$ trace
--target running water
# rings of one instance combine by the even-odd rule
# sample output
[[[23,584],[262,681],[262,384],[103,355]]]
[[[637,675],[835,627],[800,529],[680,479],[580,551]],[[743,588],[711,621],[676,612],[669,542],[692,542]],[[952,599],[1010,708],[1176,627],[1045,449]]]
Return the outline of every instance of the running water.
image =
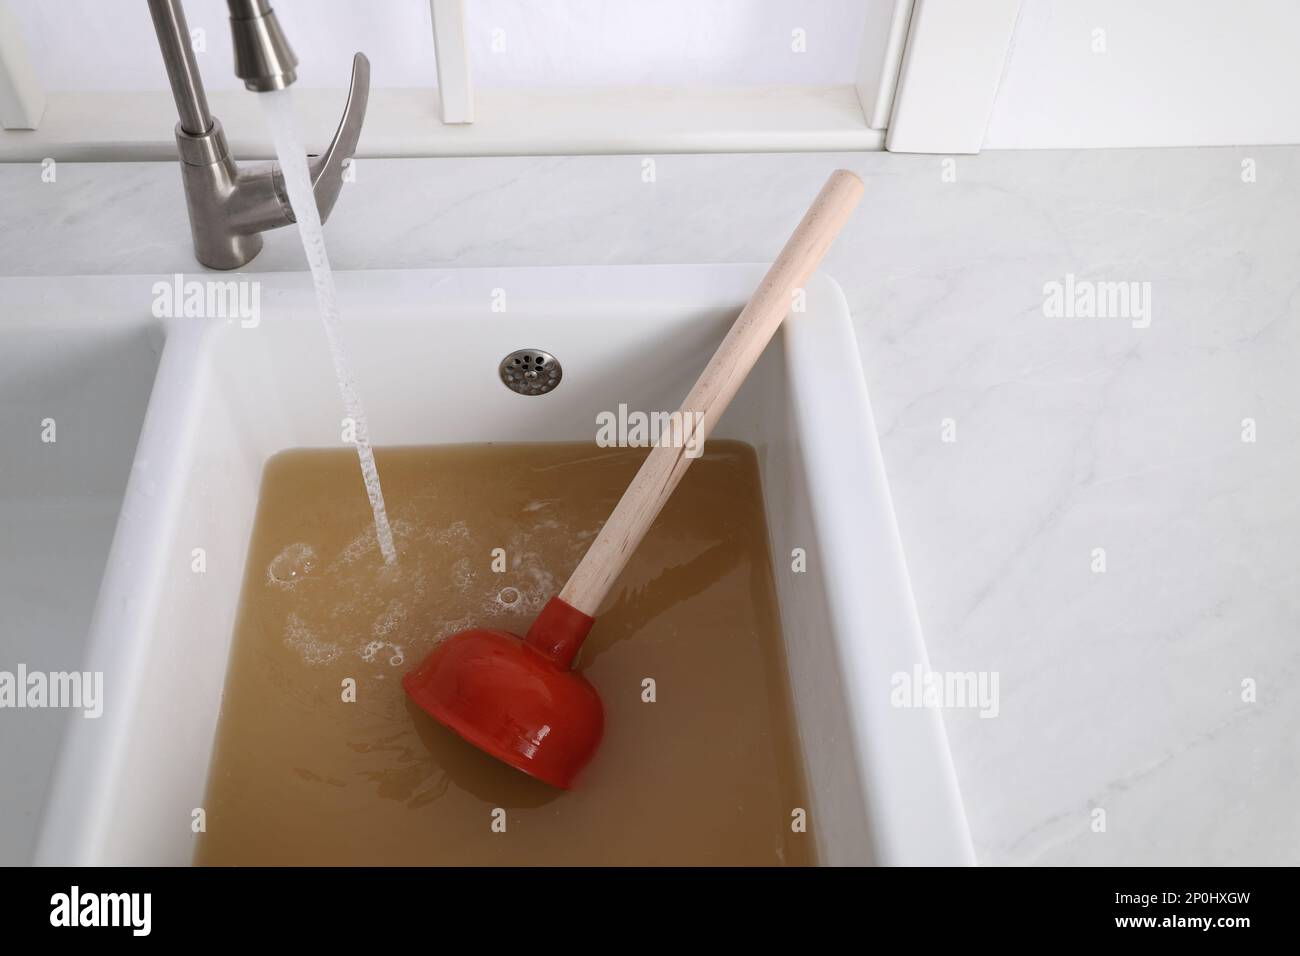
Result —
[[[305,150],[299,139],[290,91],[286,89],[259,93],[259,97],[267,118],[289,198],[312,275],[322,321],[347,415],[354,422],[357,449],[366,488],[373,512],[378,545],[386,563],[393,564],[397,557],[364,411],[356,387],[347,348],[342,335],[337,294],[324,241],[322,227],[311,183]]]

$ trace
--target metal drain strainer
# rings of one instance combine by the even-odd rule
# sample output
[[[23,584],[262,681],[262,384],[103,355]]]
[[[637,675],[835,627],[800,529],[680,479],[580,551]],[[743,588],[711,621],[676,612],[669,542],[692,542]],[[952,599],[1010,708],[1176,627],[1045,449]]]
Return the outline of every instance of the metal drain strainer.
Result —
[[[548,352],[536,349],[521,349],[508,354],[499,364],[499,374],[503,383],[514,392],[524,395],[539,395],[548,393],[559,384],[563,373],[560,363]]]

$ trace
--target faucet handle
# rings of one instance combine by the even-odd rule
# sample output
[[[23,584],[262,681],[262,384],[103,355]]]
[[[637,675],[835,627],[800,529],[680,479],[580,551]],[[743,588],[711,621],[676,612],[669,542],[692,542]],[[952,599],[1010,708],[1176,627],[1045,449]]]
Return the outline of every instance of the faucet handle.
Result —
[[[354,56],[348,96],[339,125],[329,145],[322,154],[310,162],[309,168],[316,200],[322,222],[327,219],[342,188],[344,163],[352,158],[356,150],[367,109],[370,85],[370,62],[363,53],[357,52]]]

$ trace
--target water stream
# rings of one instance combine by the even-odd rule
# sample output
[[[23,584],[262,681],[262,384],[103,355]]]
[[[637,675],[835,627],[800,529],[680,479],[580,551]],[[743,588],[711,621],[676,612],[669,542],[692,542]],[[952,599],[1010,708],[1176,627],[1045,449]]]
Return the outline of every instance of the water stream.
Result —
[[[373,514],[378,545],[386,563],[393,564],[397,557],[378,472],[369,436],[368,423],[355,383],[348,350],[342,332],[338,299],[310,177],[305,150],[298,135],[290,90],[263,92],[258,95],[267,118],[304,249],[311,271],[322,322],[347,415],[354,425],[356,448]]]

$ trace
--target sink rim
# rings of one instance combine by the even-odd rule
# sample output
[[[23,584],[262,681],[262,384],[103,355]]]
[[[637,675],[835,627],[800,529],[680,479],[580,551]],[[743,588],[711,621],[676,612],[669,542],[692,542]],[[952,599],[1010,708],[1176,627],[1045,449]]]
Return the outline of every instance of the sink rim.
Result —
[[[940,713],[935,710],[901,711],[888,705],[888,674],[928,665],[847,304],[834,280],[821,273],[808,283],[827,283],[839,302],[838,310],[801,316],[783,327],[797,433],[822,461],[831,455],[841,467],[820,470],[813,498],[836,500],[850,514],[813,512],[819,544],[846,560],[861,538],[848,530],[867,528],[896,559],[891,581],[851,582],[844,574],[825,576],[837,626],[848,635],[851,709],[869,810],[875,859],[882,863],[973,863],[974,856]],[[133,468],[96,609],[91,650],[103,652],[113,644],[107,625],[141,619],[157,602],[157,582],[144,597],[119,554],[164,535],[179,492],[181,449],[160,468]],[[581,289],[585,282],[644,284],[666,270],[707,290],[719,274],[758,278],[765,265],[568,266],[342,272],[338,274],[346,308],[350,285],[393,279],[433,281],[470,275],[499,275],[522,285],[543,275]],[[167,340],[141,435],[140,448],[160,430],[191,444],[196,437],[165,425],[192,418],[200,390],[184,378],[195,375],[194,358],[226,323],[165,319]],[[72,846],[94,850],[86,842],[59,830],[76,806],[75,791],[87,749],[70,738],[62,746],[40,834],[38,862],[64,861]],[[882,595],[890,586],[900,593],[887,599],[897,605],[893,626],[873,634],[856,619],[864,593]],[[306,273],[250,273],[215,277],[249,279],[305,295],[311,287]],[[68,286],[166,280],[171,276],[113,277],[54,280],[82,304],[95,298]],[[145,643],[137,640],[114,665],[138,675],[143,662]],[[838,375],[808,375],[808,368],[837,369]],[[842,441],[842,434],[866,435],[870,440]],[[17,282],[48,285],[51,279],[25,278]],[[107,764],[114,756],[111,746],[98,757]],[[0,280],[0,302],[4,302],[5,282]],[[186,279],[216,274],[192,273]]]

